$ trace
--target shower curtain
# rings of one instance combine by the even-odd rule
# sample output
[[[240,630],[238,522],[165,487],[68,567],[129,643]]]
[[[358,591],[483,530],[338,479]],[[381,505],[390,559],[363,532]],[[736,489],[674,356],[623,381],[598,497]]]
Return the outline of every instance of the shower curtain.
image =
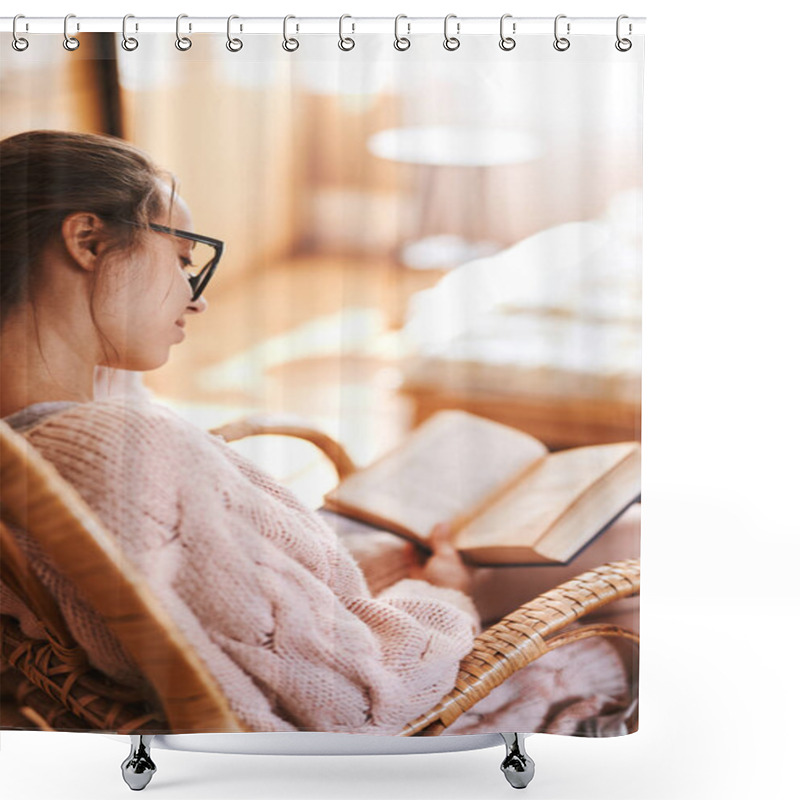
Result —
[[[499,653],[484,655],[484,669],[498,673],[494,688],[476,702],[456,702],[429,733],[545,732],[581,736],[618,736],[638,727],[638,593],[628,591],[572,620],[580,585],[546,596],[585,572],[620,563],[593,596],[623,587],[640,546],[643,34],[640,20],[498,20],[388,18],[371,26],[346,15],[326,20],[179,20],[158,30],[126,17],[124,34],[64,23],[66,34],[23,29],[2,36],[0,103],[3,153],[3,203],[14,194],[14,225],[3,218],[3,445],[37,470],[54,467],[51,490],[85,510],[82,533],[57,549],[44,542],[32,480],[26,472],[26,512],[17,512],[18,474],[3,466],[3,631],[1,727],[123,731],[322,731],[402,735],[467,678],[458,668],[476,649],[477,637],[535,598],[565,617],[568,642],[505,674]],[[98,195],[144,197],[122,168],[95,169],[90,161],[110,137],[131,145],[162,169],[171,205],[161,206],[141,235],[142,248],[96,264],[114,278],[92,301],[117,356],[109,356],[87,321],[87,265],[70,247],[64,217],[85,213],[120,237],[122,228],[76,189],[87,179]],[[54,712],[64,680],[31,678],[33,652],[47,644],[76,684],[137,710],[124,720],[68,702]],[[174,723],[162,689],[178,694],[189,673],[208,691],[209,723]],[[499,640],[538,648],[543,620],[516,618],[500,632]],[[54,196],[62,215],[44,229],[32,223]],[[127,591],[136,596],[138,639],[125,630]],[[61,616],[74,651],[65,646],[48,615]],[[24,311],[37,303],[39,348]],[[55,601],[57,613],[34,601],[39,588]],[[11,574],[20,560],[29,566],[27,584]],[[16,274],[29,292],[15,294]]]

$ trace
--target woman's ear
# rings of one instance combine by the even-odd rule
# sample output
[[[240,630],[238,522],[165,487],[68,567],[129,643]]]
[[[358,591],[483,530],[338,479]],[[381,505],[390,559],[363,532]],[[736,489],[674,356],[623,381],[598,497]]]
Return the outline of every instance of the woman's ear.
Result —
[[[96,214],[85,212],[77,212],[68,216],[62,221],[61,232],[65,248],[74,261],[84,269],[91,271],[95,269],[99,256],[105,245],[105,226]]]

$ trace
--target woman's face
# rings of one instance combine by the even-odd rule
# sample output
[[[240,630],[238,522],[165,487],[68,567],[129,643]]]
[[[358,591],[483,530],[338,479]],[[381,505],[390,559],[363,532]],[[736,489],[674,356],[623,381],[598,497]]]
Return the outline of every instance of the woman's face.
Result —
[[[112,342],[119,355],[119,363],[100,362],[107,366],[140,371],[153,370],[168,361],[170,347],[185,339],[187,318],[207,308],[205,297],[191,302],[192,291],[184,265],[192,259],[192,241],[165,233],[149,230],[144,232],[144,247],[129,258],[116,262],[107,273],[106,285],[103,289],[102,313],[97,312],[97,321],[102,331]],[[152,221],[186,231],[192,231],[192,221],[188,206],[176,196],[170,219],[167,212]],[[165,208],[169,209],[169,190],[164,186]],[[108,354],[109,360],[114,358],[113,351]]]

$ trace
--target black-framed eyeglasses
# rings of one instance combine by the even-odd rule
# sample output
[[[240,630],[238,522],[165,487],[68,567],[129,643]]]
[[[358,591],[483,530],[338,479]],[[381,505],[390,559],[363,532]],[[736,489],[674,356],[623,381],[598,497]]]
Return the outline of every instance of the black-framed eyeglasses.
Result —
[[[196,301],[201,295],[215,271],[224,251],[224,242],[221,240],[155,223],[144,224],[129,220],[117,220],[141,228],[147,228],[189,240],[194,243],[192,247],[193,253],[199,249],[213,248],[213,255],[209,249],[207,254],[200,254],[196,264],[192,261],[185,263],[184,267],[188,273],[188,279],[193,292],[191,300]],[[201,248],[197,248],[197,244],[201,244]]]

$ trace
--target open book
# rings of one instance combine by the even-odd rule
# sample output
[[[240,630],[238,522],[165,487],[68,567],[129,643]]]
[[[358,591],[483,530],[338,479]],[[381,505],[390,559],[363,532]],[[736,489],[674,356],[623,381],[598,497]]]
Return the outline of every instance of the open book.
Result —
[[[586,446],[550,453],[540,440],[517,429],[462,410],[450,409],[435,413],[411,433],[404,443],[344,480],[324,497],[324,507],[397,533],[425,546],[427,537],[436,523],[449,520],[456,532],[453,542],[466,562],[476,565],[564,564],[640,497],[640,444],[635,441]]]

